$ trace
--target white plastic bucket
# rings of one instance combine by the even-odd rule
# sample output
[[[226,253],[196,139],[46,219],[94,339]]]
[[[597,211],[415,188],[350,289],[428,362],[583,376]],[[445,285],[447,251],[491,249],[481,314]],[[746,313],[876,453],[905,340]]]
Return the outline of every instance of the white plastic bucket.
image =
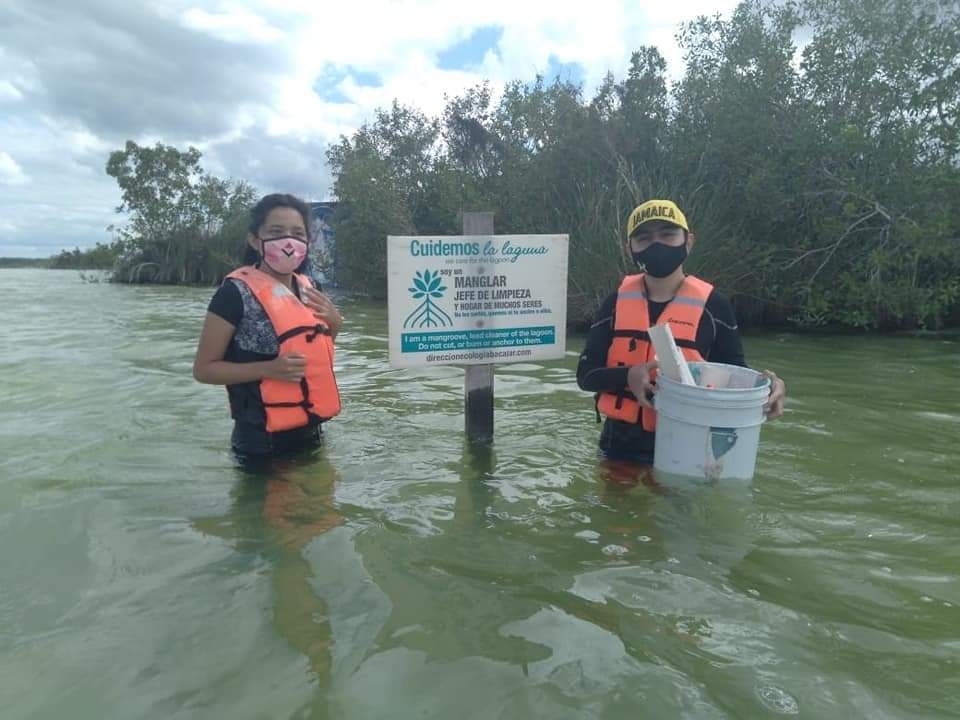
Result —
[[[716,363],[688,363],[697,385],[685,385],[660,374],[655,402],[657,413],[654,464],[655,470],[672,475],[710,480],[734,479],[749,480],[753,477],[759,444],[760,428],[765,418],[763,409],[769,393],[769,379],[758,372],[747,368]]]

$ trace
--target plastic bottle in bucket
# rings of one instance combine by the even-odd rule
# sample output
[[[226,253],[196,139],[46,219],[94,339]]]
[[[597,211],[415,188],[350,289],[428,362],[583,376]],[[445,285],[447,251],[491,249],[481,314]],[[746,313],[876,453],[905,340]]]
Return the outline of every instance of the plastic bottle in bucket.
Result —
[[[694,385],[684,384],[662,374],[658,379],[658,391],[656,397],[657,423],[654,460],[654,470],[672,475],[708,480],[733,479],[750,480],[754,475],[761,426],[764,421],[764,408],[769,392],[769,378],[756,371],[742,367],[715,363],[691,362],[689,367],[695,381]]]

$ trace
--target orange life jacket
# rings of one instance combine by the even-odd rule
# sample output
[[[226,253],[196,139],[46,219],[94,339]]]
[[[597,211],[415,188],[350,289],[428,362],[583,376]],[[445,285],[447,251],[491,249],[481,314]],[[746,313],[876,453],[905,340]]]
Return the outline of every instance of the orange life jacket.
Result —
[[[303,304],[291,290],[269,275],[251,266],[246,266],[233,271],[227,277],[245,283],[263,307],[278,338],[279,354],[300,353],[306,358],[305,374],[299,383],[269,378],[259,381],[260,398],[266,414],[266,430],[271,433],[310,425],[311,415],[323,421],[339,414],[341,407],[339,393],[333,370],[334,345],[328,326],[316,318],[312,310]],[[299,288],[312,287],[311,281],[304,275],[294,274]]]
[[[607,367],[630,366],[652,361],[656,355],[648,334],[650,326],[647,296],[642,273],[625,277],[619,288],[615,307],[613,337],[607,356]],[[675,296],[662,311],[657,324],[669,324],[678,348],[688,361],[704,361],[695,343],[698,326],[703,314],[706,301],[713,289],[712,285],[695,277],[687,276]],[[625,388],[619,393],[600,392],[597,404],[598,411],[607,417],[633,423],[642,421],[643,430],[654,431],[656,427],[656,412],[642,407],[629,389]],[[655,378],[655,370],[650,375]]]

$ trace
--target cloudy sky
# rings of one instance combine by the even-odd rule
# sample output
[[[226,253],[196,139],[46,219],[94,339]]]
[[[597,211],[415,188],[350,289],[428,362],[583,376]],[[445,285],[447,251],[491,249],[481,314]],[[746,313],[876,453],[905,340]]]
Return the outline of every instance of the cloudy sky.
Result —
[[[655,43],[668,60],[671,76],[682,74],[682,57],[673,37],[680,23],[704,13],[729,13],[736,0],[575,0],[485,0],[475,3],[418,0],[325,2],[297,0],[0,0],[0,256],[38,257],[111,239],[105,227],[117,221],[118,189],[103,169],[108,155],[130,138],[142,144],[194,145],[203,152],[203,167],[218,176],[250,180],[260,191],[292,191],[311,199],[331,199],[331,177],[323,155],[328,144],[370,119],[375,109],[396,99],[432,114],[442,109],[445,98],[488,79],[495,90],[510,80],[532,80],[537,73],[582,82],[588,94],[609,70],[622,79],[633,49]]]

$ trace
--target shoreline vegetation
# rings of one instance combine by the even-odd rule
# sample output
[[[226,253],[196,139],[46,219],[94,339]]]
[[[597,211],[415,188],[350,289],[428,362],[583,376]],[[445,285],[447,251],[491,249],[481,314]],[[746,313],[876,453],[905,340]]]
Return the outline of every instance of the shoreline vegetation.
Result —
[[[32,258],[10,257],[0,257],[0,269],[19,268],[48,268],[51,264],[51,258]]]
[[[625,217],[638,201],[653,197],[672,198],[683,208],[699,238],[687,267],[730,295],[744,327],[931,332],[960,326],[960,107],[960,13],[937,0],[800,0],[778,6],[746,0],[728,18],[702,17],[681,27],[677,36],[687,61],[683,78],[670,84],[665,60],[653,46],[637,49],[623,78],[608,74],[589,98],[580,83],[561,78],[509,83],[497,98],[486,83],[449,99],[438,117],[395,102],[350,136],[343,136],[326,152],[338,204],[331,223],[336,237],[331,258],[320,261],[345,291],[379,300],[386,298],[386,235],[460,235],[463,211],[494,210],[497,234],[567,233],[571,236],[568,311],[571,327],[582,328],[628,267],[622,253]],[[241,260],[247,211],[257,195],[248,183],[222,180],[203,172],[196,148],[142,147],[130,141],[110,156],[105,171],[119,182],[127,224],[110,228],[115,240],[87,251],[66,251],[49,259],[47,266],[109,269],[116,282],[214,284]]]

